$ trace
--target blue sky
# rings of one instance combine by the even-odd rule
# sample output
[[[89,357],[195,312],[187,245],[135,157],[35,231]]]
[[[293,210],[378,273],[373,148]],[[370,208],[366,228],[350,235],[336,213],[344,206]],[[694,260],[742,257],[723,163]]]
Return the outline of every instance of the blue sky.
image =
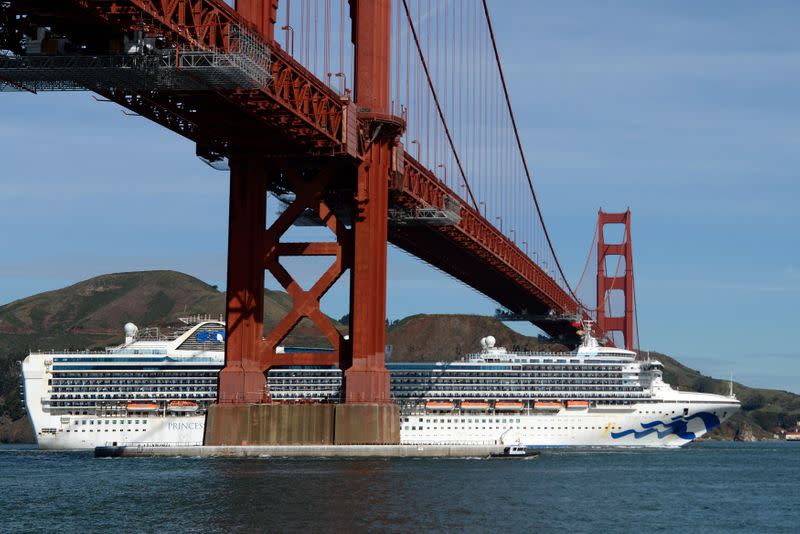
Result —
[[[633,242],[642,347],[662,351],[709,375],[734,378],[746,384],[800,391],[800,351],[793,342],[800,291],[800,245],[798,211],[800,155],[800,37],[796,29],[800,5],[792,2],[661,2],[496,2],[491,3],[498,41],[535,184],[560,259],[573,284],[582,270],[599,209],[633,211]],[[228,187],[226,173],[213,170],[195,158],[192,144],[140,118],[125,116],[117,105],[96,102],[89,93],[30,94],[4,93],[0,95],[0,227],[4,232],[0,257],[0,303],[64,286],[101,273],[146,269],[177,269],[224,287]],[[389,251],[389,317],[397,318],[413,313],[492,313],[496,304],[402,252]],[[346,279],[325,301],[325,310],[335,316],[345,313]]]

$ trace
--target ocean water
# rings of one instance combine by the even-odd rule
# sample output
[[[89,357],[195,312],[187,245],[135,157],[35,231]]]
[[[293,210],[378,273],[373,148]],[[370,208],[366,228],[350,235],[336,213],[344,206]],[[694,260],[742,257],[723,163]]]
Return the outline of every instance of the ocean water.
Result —
[[[269,459],[130,458],[96,459],[89,453],[45,452],[23,447],[0,447],[0,532],[344,532],[363,531],[420,532],[424,531],[511,532],[800,532],[800,443],[704,443],[677,450],[546,450],[534,460],[478,459]]]

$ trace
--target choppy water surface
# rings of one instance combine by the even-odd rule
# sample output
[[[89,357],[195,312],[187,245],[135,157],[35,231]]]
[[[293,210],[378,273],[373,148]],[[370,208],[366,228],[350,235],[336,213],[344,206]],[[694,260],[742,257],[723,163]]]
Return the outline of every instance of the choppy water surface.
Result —
[[[349,531],[569,531],[573,532],[640,531],[798,532],[800,521],[800,443],[768,443],[752,444],[708,443],[679,450],[656,451],[642,450],[547,450],[536,460],[434,459],[263,459],[135,458],[95,459],[86,453],[45,452],[17,447],[0,447],[0,531],[156,532]]]

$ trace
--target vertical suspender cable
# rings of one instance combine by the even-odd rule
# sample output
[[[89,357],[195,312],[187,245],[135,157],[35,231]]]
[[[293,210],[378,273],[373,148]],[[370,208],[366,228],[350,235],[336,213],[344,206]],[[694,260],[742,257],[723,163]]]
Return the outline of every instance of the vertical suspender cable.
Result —
[[[455,156],[456,160],[462,179],[464,179],[466,189],[475,208],[477,211],[478,207],[462,166],[451,135],[440,106],[437,94],[431,80],[427,64],[420,45],[416,30],[410,15],[407,0],[402,0],[412,34],[420,59],[420,61],[425,72],[426,78],[435,103],[437,111],[448,139],[449,145]]]
[[[538,216],[542,224],[543,233],[552,256],[566,288],[580,307],[585,309],[585,307],[575,294],[569,284],[555,253],[549,233],[544,223],[539,203],[533,187],[531,177],[524,154],[520,137],[511,105],[504,74],[502,68],[486,0],[482,0],[483,8],[487,25],[490,35],[495,58],[506,102],[511,120],[516,141],[520,154],[521,160]]]

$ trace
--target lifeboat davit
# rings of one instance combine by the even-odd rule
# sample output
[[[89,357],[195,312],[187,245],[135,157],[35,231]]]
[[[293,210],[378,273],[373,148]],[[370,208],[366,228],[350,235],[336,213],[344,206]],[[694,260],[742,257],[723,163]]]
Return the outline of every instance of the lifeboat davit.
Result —
[[[585,400],[568,400],[567,403],[567,409],[585,409],[589,407],[589,401]]]
[[[463,401],[460,405],[461,410],[466,411],[480,411],[489,409],[489,403],[485,402]]]
[[[192,401],[177,400],[169,402],[167,409],[171,412],[187,413],[194,412],[198,411],[198,405],[196,402]]]
[[[534,409],[538,411],[559,411],[563,406],[561,402],[553,401],[538,401],[534,403]]]
[[[520,411],[524,408],[524,404],[521,402],[515,402],[499,401],[495,403],[495,410],[500,411]]]
[[[152,412],[159,410],[159,405],[155,403],[127,403],[127,411]]]
[[[443,401],[430,401],[426,402],[425,406],[427,410],[436,411],[450,411],[454,409],[454,405],[453,402]]]

